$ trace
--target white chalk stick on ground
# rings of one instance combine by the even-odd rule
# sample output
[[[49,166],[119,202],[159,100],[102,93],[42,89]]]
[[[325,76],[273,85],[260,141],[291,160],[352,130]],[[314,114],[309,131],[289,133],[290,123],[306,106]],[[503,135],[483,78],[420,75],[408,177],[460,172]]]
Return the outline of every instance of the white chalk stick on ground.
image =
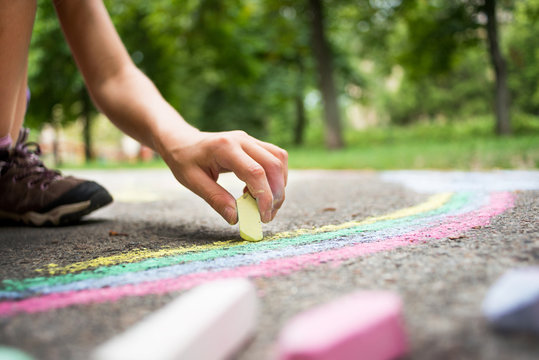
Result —
[[[388,292],[380,292],[360,291],[304,312],[295,317],[284,327],[279,336],[278,351],[278,359],[283,360],[328,360],[361,359],[376,360],[397,358],[407,352],[407,344],[401,312],[402,306],[400,298],[395,294]]]
[[[136,360],[141,359],[164,360],[178,359],[211,360],[228,358],[242,346],[255,331],[258,314],[258,300],[254,286],[246,279],[227,279],[204,284],[188,292],[143,320],[125,332],[102,345],[95,350],[92,360]]]

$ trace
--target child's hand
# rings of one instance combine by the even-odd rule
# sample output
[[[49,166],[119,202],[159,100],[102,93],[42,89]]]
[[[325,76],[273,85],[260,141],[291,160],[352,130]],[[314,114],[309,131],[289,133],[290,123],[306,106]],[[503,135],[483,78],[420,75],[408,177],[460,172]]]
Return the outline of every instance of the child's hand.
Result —
[[[286,151],[272,144],[260,141],[241,131],[210,133],[194,131],[189,137],[175,140],[173,134],[168,134],[166,142],[162,142],[164,151],[159,151],[177,179],[181,183],[208,202],[228,223],[233,224],[237,223],[237,211],[234,197],[216,182],[220,173],[232,171],[240,179],[245,182],[249,191],[257,201],[262,221],[267,223],[273,219],[284,201],[287,178],[287,155]]]

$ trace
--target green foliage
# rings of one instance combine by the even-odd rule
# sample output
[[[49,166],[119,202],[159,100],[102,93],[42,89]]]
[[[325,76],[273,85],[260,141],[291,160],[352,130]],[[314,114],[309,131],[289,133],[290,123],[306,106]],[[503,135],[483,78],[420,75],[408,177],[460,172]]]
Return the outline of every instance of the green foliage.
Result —
[[[466,141],[476,139],[487,139],[496,137],[492,131],[493,115],[486,115],[456,120],[451,120],[428,122],[419,122],[415,124],[405,126],[395,125],[391,125],[369,129],[364,131],[351,131],[347,133],[349,143],[358,146],[370,147],[374,145],[379,145],[399,143],[428,142],[448,142],[461,140]],[[515,135],[522,137],[527,136],[536,136],[539,143],[539,117],[520,113],[516,113],[514,119]]]
[[[293,98],[308,85],[303,73],[311,68],[310,61],[305,59],[309,54],[308,35],[300,17],[302,8],[291,1],[240,1],[224,2],[212,0],[188,1],[170,1],[158,0],[148,3],[137,1],[112,1],[106,2],[118,30],[134,60],[154,81],[163,94],[184,116],[187,120],[204,130],[212,131],[242,129],[256,136],[279,138],[284,142],[290,142],[292,129],[288,126],[289,136],[268,133],[276,127],[272,123],[295,118],[291,111]]]
[[[295,101],[316,93],[317,75],[311,51],[308,1],[278,0],[153,0],[105,0],[105,4],[133,60],[155,83],[165,97],[190,122],[206,131],[242,129],[256,136],[285,145],[292,144],[298,116]],[[487,53],[480,0],[460,1],[420,0],[324,0],[328,32],[336,72],[337,88],[343,108],[359,104],[375,110],[382,125],[387,118],[392,124],[408,124],[431,121],[457,124],[471,117],[491,120],[478,122],[484,129],[493,130],[493,119],[484,116],[493,110],[493,74]],[[27,123],[35,128],[45,122],[67,123],[80,117],[87,95],[60,29],[51,2],[39,2],[30,56],[29,79],[32,97]],[[509,62],[509,82],[515,107],[514,126],[516,133],[535,128],[539,104],[539,0],[499,0],[502,45]],[[320,101],[306,101],[307,126],[304,131],[307,143],[323,143],[324,133]]]
[[[539,168],[539,117],[517,114],[514,118],[515,137],[509,138],[497,138],[492,131],[493,116],[484,116],[457,121],[450,121],[443,123],[420,123],[409,126],[390,126],[347,133],[348,148],[343,150],[328,152],[320,146],[312,146],[288,149],[289,155],[289,164],[291,168],[357,169],[372,169],[376,170],[399,169],[447,169],[480,170],[499,168]]]
[[[59,25],[51,2],[39,2],[37,19],[34,28],[29,61],[29,85],[32,97],[31,105],[28,109],[26,124],[34,128],[39,127],[44,123],[53,123],[57,125],[65,124],[74,121],[82,111],[81,101],[87,97],[83,79],[77,69],[69,48],[63,38],[63,34]]]
[[[511,89],[514,104],[522,111],[532,114],[539,115],[539,0],[521,1],[516,2],[514,14],[514,21],[508,29],[507,44],[509,56],[509,64],[510,72],[509,85]]]
[[[328,152],[322,148],[299,148],[289,150],[289,167],[297,169],[367,169],[378,170],[401,169],[449,169],[472,170],[507,169],[519,168],[524,169],[539,169],[539,144],[534,136],[509,138],[467,139],[450,142],[418,142],[387,144],[370,147],[358,147],[350,144],[347,149],[332,152]]]
[[[461,50],[478,44],[478,29],[480,25],[477,21],[478,7],[473,5],[473,1],[464,2],[456,1],[419,1],[409,0],[403,2],[398,11],[399,18],[404,24],[406,41],[402,41],[402,45],[397,54],[397,61],[406,68],[410,77],[420,79],[424,77],[447,73],[453,69]]]
[[[494,75],[487,50],[485,23],[486,18],[483,12],[483,1],[476,0],[464,1],[443,1],[431,0],[425,1],[405,0],[401,1],[373,1],[385,5],[372,8],[371,15],[373,19],[387,18],[385,29],[381,31],[375,27],[366,26],[370,35],[360,38],[366,40],[370,47],[361,50],[362,57],[370,59],[375,66],[364,86],[363,102],[375,107],[379,114],[385,114],[394,124],[405,124],[432,119],[451,119],[455,121],[462,118],[492,113],[494,108]],[[539,49],[538,1],[510,1],[498,0],[499,29],[504,52],[509,64],[509,81],[515,110],[537,115],[539,72],[537,47]],[[402,73],[397,90],[380,85],[380,80],[389,79],[396,69]],[[379,36],[377,42],[369,39],[375,35]],[[381,10],[384,16],[378,16]]]
[[[451,72],[431,77],[424,77],[416,80],[406,72],[396,93],[386,95],[386,108],[393,122],[397,124],[407,124],[422,119],[450,118],[455,120],[481,114],[487,114],[491,112],[490,106],[492,102],[493,92],[489,90],[493,85],[490,76],[489,64],[483,50],[472,48],[460,54],[461,59]]]

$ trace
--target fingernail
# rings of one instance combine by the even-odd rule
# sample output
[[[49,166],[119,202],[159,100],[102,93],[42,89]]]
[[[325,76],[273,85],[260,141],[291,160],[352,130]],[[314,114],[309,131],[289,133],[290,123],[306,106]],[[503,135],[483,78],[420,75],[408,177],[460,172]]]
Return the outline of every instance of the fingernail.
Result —
[[[277,204],[278,203],[283,201],[284,196],[283,191],[278,191],[274,194],[273,195],[273,205]]]
[[[272,210],[267,210],[264,214],[263,219],[262,219],[264,223],[269,223],[267,222],[271,221]]]
[[[226,207],[224,211],[224,216],[226,221],[231,225],[233,225],[237,223],[237,214],[235,209],[231,207]]]

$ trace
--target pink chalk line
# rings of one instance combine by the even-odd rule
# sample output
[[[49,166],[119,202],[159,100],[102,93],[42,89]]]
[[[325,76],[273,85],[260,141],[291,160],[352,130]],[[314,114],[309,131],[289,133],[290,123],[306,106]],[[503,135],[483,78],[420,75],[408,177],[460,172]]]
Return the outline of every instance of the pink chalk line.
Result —
[[[0,303],[0,316],[9,316],[19,313],[37,313],[81,304],[111,302],[130,296],[141,296],[153,294],[160,294],[188,289],[205,282],[218,279],[243,277],[266,277],[282,275],[286,275],[298,270],[328,262],[341,261],[374,253],[393,249],[424,241],[443,238],[456,235],[475,227],[488,225],[491,218],[514,206],[514,195],[507,192],[490,194],[489,204],[475,211],[459,215],[447,217],[447,221],[440,225],[415,231],[388,239],[384,241],[368,243],[359,243],[348,247],[335,249],[319,253],[305,254],[293,257],[268,260],[255,265],[242,266],[225,270],[192,274],[133,285],[125,285],[117,287],[62,292],[29,298],[18,301],[8,301]]]

